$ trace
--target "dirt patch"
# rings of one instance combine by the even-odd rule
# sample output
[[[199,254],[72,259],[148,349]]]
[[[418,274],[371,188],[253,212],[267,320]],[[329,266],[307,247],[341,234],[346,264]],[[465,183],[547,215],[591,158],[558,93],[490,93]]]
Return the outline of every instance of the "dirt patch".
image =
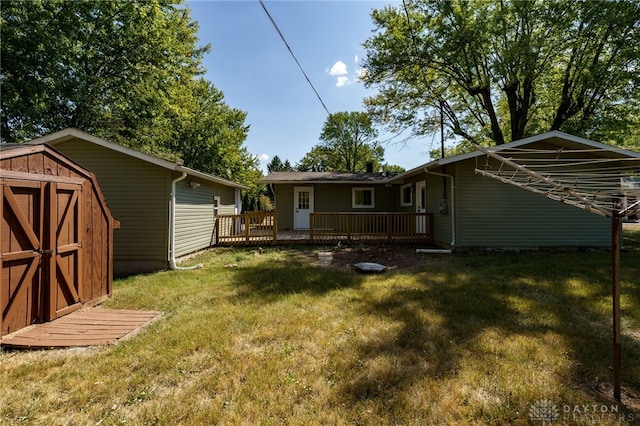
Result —
[[[335,247],[331,249],[332,259],[331,267],[346,268],[353,268],[353,265],[362,262],[372,262],[381,264],[392,270],[409,268],[421,265],[431,260],[433,256],[422,253],[416,253],[416,248],[426,248],[425,246],[403,245],[379,245],[359,246],[347,246]]]

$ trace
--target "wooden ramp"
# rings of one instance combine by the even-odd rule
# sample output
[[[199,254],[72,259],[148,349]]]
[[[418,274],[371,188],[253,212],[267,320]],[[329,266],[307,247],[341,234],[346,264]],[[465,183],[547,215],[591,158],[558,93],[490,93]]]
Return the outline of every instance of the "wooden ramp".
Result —
[[[32,326],[3,337],[0,341],[0,346],[7,348],[34,349],[46,349],[115,344],[119,341],[137,334],[139,330],[161,316],[162,312],[152,311],[124,310],[105,309],[93,307],[74,312],[53,321]]]

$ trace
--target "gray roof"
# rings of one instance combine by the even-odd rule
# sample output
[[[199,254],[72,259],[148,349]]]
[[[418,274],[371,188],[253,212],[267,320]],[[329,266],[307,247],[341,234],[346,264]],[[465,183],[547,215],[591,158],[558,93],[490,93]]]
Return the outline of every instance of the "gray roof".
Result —
[[[272,172],[258,182],[263,183],[384,183],[390,176],[382,173],[366,173],[330,172],[306,172],[286,171],[284,172]]]
[[[18,143],[0,143],[0,150],[3,151],[24,147],[25,145]]]
[[[410,177],[449,164],[484,155],[481,151],[475,150],[471,152],[435,160],[424,164],[402,173],[385,174],[381,173],[351,173],[329,172],[274,172],[261,179],[259,183],[288,183],[292,184],[299,183],[343,183],[400,184]],[[490,150],[497,152],[506,149],[519,147],[538,142],[543,141],[560,146],[571,147],[587,147],[601,149],[600,155],[607,155],[616,158],[626,158],[635,159],[640,158],[640,153],[593,141],[558,131],[552,131],[546,133],[490,148]]]

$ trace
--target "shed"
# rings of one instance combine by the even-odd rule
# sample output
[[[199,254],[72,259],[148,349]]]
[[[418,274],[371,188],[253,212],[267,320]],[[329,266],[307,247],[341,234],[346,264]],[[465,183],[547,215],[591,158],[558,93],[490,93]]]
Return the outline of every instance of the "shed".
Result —
[[[51,321],[79,309],[82,305],[99,303],[111,294],[113,271],[112,264],[113,230],[117,223],[110,213],[95,175],[47,145],[0,144],[0,184],[1,188],[0,217],[1,264],[0,287],[0,335],[8,334],[37,322]]]
[[[215,215],[220,214],[238,214],[241,209],[241,190],[248,188],[240,184],[186,167],[179,160],[171,161],[132,149],[76,129],[69,128],[32,140],[29,144],[48,144],[96,174],[114,216],[120,221],[121,225],[114,239],[114,271],[116,275],[151,272],[174,266],[180,258],[213,245],[215,241]]]

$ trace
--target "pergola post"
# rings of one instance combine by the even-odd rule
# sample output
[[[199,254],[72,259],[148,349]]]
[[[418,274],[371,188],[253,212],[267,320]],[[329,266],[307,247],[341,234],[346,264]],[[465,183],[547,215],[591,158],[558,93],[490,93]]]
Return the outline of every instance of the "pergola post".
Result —
[[[620,261],[620,216],[618,210],[612,211],[612,305],[613,339],[613,368],[614,388],[613,393],[616,401],[621,401],[621,344],[620,303],[619,273]]]

